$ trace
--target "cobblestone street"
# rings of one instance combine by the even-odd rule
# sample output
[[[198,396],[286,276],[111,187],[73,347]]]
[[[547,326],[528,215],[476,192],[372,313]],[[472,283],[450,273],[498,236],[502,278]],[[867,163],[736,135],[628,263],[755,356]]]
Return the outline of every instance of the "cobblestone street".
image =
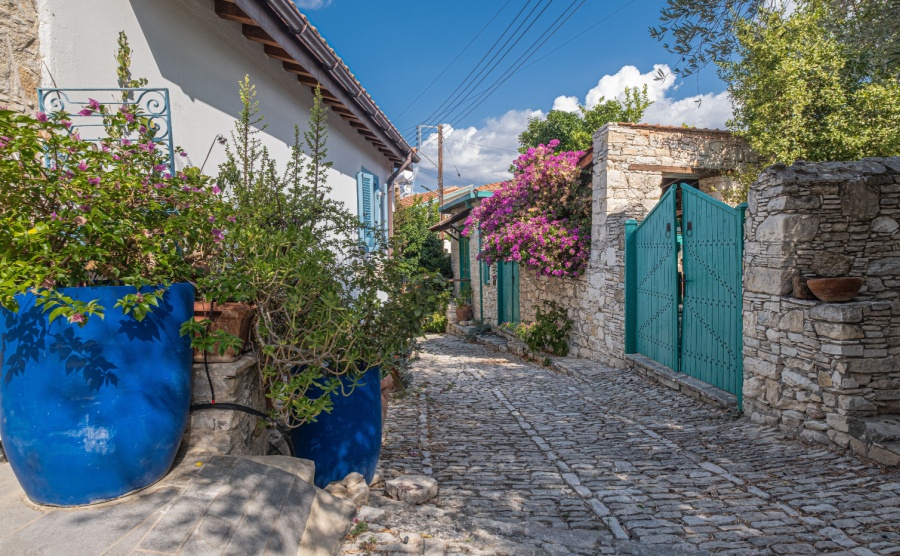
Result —
[[[855,554],[900,554],[900,473],[786,438],[778,432],[752,424],[747,419],[645,381],[629,371],[611,370],[589,361],[568,359],[574,376],[565,376],[452,336],[429,337],[414,368],[413,391],[390,405],[381,465],[384,477],[406,474],[431,474],[439,483],[439,496],[423,506],[409,506],[383,498],[377,487],[359,517],[369,529],[344,543],[344,553],[479,554]]]

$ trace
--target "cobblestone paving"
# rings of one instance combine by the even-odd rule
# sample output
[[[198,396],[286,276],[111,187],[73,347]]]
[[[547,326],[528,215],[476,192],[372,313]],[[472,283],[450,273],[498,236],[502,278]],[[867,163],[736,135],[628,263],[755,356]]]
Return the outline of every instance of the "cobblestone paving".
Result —
[[[360,515],[370,530],[344,543],[344,553],[483,554],[854,554],[900,554],[900,473],[786,438],[778,432],[752,424],[746,419],[645,381],[630,372],[605,368],[589,361],[569,359],[571,367],[581,367],[588,380],[564,376],[455,337],[430,337],[414,370],[417,390],[391,405],[382,459],[383,475],[429,474],[439,481],[440,495],[424,506],[411,507],[385,499],[377,489]]]

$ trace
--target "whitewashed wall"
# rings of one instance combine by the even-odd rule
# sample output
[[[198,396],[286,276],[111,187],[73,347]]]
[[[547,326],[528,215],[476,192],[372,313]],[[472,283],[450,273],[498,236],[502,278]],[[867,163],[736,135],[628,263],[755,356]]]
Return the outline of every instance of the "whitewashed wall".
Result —
[[[40,44],[44,87],[80,88],[85,87],[112,88],[117,86],[115,53],[119,31],[126,31],[132,50],[132,75],[149,79],[148,87],[169,88],[172,109],[174,142],[184,148],[190,156],[177,162],[200,166],[218,133],[229,138],[241,106],[237,84],[247,73],[256,86],[262,114],[268,126],[260,138],[283,167],[293,141],[295,124],[305,131],[312,102],[312,91],[282,69],[281,62],[266,57],[261,46],[242,37],[240,24],[220,19],[214,12],[213,0],[38,0],[40,23]],[[336,114],[330,113],[328,155],[334,166],[329,176],[334,198],[342,201],[354,212],[357,206],[356,174],[363,168],[377,176],[382,188],[391,170],[389,161]],[[213,175],[224,158],[224,146],[216,144],[203,171]]]

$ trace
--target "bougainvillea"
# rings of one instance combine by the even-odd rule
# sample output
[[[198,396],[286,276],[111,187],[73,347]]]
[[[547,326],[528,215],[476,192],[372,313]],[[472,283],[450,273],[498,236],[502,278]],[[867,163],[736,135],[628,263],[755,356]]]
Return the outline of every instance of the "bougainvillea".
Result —
[[[590,219],[591,197],[590,186],[583,183],[577,163],[584,153],[580,151],[554,152],[560,141],[552,140],[548,144],[529,149],[514,162],[514,178],[475,208],[466,222],[465,235],[478,226],[483,233],[481,259],[489,265],[499,261],[514,262],[530,267],[543,276],[574,277],[583,274],[588,262],[590,249]]]

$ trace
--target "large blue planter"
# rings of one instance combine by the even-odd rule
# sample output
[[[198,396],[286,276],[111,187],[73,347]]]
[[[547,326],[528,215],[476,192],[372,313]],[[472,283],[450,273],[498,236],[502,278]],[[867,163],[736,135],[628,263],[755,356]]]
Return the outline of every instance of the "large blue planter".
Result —
[[[136,290],[126,287],[65,288],[61,291],[75,299],[89,301],[97,298],[105,310],[105,318],[92,317],[83,329],[60,318],[51,324],[30,293],[17,296],[20,306],[18,314],[0,308],[0,436],[12,469],[29,498],[37,503],[66,506],[88,504],[112,499],[152,484],[164,476],[173,463],[186,423],[190,404],[192,356],[189,337],[178,335],[181,324],[193,317],[194,288],[188,284],[176,284],[170,287],[159,306],[141,322],[113,307],[118,299]]]
[[[332,412],[319,414],[315,423],[308,423],[291,431],[291,436],[297,457],[312,460],[315,464],[315,486],[323,488],[332,482],[339,481],[352,472],[363,474],[368,484],[373,480],[380,454],[382,433],[382,409],[380,369],[376,367],[366,373],[350,396],[343,396],[339,393],[331,395],[333,406]],[[318,398],[322,392],[308,392],[311,398]],[[342,377],[346,386],[350,381]]]

